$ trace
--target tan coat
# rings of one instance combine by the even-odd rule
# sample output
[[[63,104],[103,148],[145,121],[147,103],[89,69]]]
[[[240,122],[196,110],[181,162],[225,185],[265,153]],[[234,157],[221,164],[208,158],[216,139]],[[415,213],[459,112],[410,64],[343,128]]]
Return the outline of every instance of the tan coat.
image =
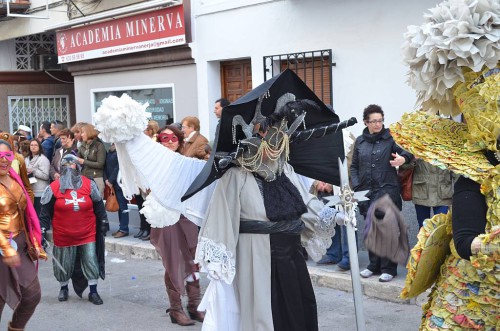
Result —
[[[184,143],[180,151],[181,154],[187,157],[194,157],[202,160],[206,158],[207,154],[205,150],[206,145],[208,144],[208,140],[202,135],[197,131],[192,137],[189,142],[184,141]]]

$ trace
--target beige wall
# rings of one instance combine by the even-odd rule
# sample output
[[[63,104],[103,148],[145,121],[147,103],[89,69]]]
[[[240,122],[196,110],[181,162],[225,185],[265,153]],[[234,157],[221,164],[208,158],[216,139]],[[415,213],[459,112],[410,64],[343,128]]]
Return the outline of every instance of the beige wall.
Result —
[[[197,105],[197,93],[196,70],[195,64],[184,65],[114,72],[75,76],[75,92],[76,118],[78,122],[92,122],[92,89],[127,87],[133,86],[138,87],[143,85],[174,84],[174,120],[179,121],[186,116],[198,116]]]
[[[30,96],[53,95],[68,95],[70,104],[70,123],[75,124],[75,114],[74,95],[73,84],[26,84],[22,85],[10,84],[2,84],[0,91],[0,105],[2,105],[0,109],[0,129],[4,131],[10,131],[9,123],[8,96]]]

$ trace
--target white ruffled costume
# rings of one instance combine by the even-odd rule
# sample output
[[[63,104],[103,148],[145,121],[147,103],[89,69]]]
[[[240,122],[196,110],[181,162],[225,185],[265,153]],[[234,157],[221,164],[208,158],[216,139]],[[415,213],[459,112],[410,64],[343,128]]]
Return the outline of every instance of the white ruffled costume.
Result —
[[[206,211],[215,185],[211,185],[182,203],[180,199],[205,165],[206,161],[185,157],[180,154],[171,151],[160,144],[153,141],[143,133],[144,129],[151,114],[145,111],[149,104],[141,105],[124,93],[120,98],[113,96],[107,97],[94,115],[96,129],[100,131],[99,137],[104,141],[110,143],[115,143],[122,180],[122,187],[125,197],[130,198],[135,194],[139,194],[139,188],[144,191],[151,190],[140,212],[144,214],[152,227],[159,228],[174,224],[178,221],[181,213],[200,227]]]
[[[201,227],[196,255],[196,260],[204,270],[208,271],[211,282],[198,309],[207,311],[202,331],[235,331],[274,330],[271,306],[271,257],[269,235],[260,234],[238,233],[241,219],[268,221],[263,200],[255,179],[252,173],[237,167],[231,168],[215,183],[202,190],[186,201],[180,202],[181,197],[205,165],[205,161],[185,157],[154,142],[142,133],[150,114],[145,111],[148,105],[140,105],[125,94],[120,98],[112,96],[105,99],[94,116],[96,127],[100,132],[100,138],[107,142],[115,143],[121,170],[123,192],[128,197],[138,193],[138,188],[152,190],[141,211],[153,227],[162,227],[174,224],[178,220],[181,213]],[[298,189],[308,209],[301,217],[306,229],[301,234],[302,244],[314,260],[319,260],[330,245],[336,221],[342,223],[343,217],[309,194],[309,187],[304,186],[311,181],[295,173],[290,165],[286,164],[284,172]]]

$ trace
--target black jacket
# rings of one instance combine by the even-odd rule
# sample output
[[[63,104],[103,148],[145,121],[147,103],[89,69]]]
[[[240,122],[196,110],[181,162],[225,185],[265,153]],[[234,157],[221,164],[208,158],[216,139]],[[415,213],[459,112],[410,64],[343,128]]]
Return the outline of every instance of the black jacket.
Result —
[[[104,180],[108,180],[114,186],[118,185],[117,184],[117,178],[119,169],[119,165],[116,150],[114,146],[112,146],[108,151],[106,157],[106,161],[104,171]]]
[[[406,151],[396,144],[391,135],[389,129],[383,128],[381,132],[377,134],[369,134],[368,129],[365,128],[362,135],[357,138],[355,144],[351,167],[350,166],[353,190],[358,191],[369,190],[368,198],[373,202],[387,193],[396,205],[401,210],[402,206],[402,202],[400,194],[400,185],[398,179],[396,168],[390,165],[390,161],[394,159],[391,153],[397,153],[405,158],[407,163],[413,159],[413,155]],[[360,204],[360,212],[365,216],[369,203],[367,204]]]

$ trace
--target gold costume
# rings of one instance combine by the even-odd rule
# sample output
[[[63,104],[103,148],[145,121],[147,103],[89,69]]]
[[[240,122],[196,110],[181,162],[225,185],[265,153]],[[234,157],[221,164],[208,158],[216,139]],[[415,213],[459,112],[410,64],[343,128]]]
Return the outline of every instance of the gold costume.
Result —
[[[22,221],[24,221],[24,215],[19,213],[18,203],[21,210],[25,210],[27,201],[22,189],[17,182],[11,180],[7,190],[3,185],[0,185],[0,249],[2,249],[3,255],[7,257],[13,256],[17,254],[16,252],[9,243],[9,238],[13,238],[20,234]],[[14,201],[8,190],[16,197],[17,201]]]

